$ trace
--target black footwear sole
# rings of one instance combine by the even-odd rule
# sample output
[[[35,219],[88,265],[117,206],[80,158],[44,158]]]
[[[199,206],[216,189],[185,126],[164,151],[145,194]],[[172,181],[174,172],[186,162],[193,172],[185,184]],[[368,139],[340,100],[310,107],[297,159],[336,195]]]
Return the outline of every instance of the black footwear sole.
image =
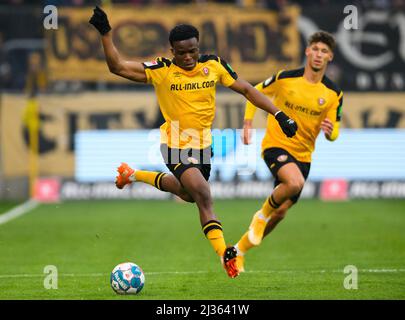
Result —
[[[229,247],[227,248],[226,248],[223,259],[224,259],[225,264],[226,263],[231,260],[237,257],[237,251],[235,247]]]

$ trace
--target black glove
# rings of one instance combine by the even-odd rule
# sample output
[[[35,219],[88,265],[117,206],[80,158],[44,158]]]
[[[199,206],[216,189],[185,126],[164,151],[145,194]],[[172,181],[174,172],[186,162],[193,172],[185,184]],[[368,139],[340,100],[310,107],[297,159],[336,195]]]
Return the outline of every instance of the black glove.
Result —
[[[276,119],[285,135],[290,138],[294,136],[298,128],[297,124],[296,123],[293,119],[288,118],[288,116],[284,113],[282,111],[278,111],[275,116]]]
[[[96,7],[93,11],[94,11],[93,15],[89,21],[89,23],[93,25],[99,32],[101,35],[105,35],[107,33],[111,30],[107,16],[105,12],[97,6]]]

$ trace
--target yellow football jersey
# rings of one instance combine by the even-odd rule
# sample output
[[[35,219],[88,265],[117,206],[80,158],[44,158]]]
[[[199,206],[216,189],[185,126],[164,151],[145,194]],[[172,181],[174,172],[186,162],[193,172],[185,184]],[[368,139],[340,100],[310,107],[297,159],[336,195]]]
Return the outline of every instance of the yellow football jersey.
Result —
[[[337,134],[342,112],[343,97],[343,93],[330,79],[325,76],[320,82],[314,84],[307,81],[303,76],[304,72],[304,68],[299,69],[279,72],[274,76],[258,84],[256,88],[271,98],[274,104],[289,117],[295,120],[298,126],[298,130],[293,138],[287,138],[282,131],[278,123],[272,115],[268,115],[267,126],[265,136],[262,142],[262,152],[267,149],[273,147],[283,148],[293,155],[298,161],[307,162],[311,162],[311,157],[315,147],[315,141],[321,129],[321,123],[326,117],[334,124],[334,132],[331,139],[337,138]],[[246,107],[245,119],[253,119],[256,109],[254,105],[248,101]]]
[[[215,114],[215,100],[216,86],[218,82],[227,87],[231,86],[237,78],[237,74],[232,69],[225,61],[214,55],[201,55],[196,66],[193,70],[189,71],[182,69],[166,58],[157,58],[156,61],[143,63],[147,78],[147,82],[153,84],[161,111],[166,122],[161,127],[161,143],[167,143],[169,147],[183,149],[187,148],[202,149],[210,146],[212,142],[211,129]]]

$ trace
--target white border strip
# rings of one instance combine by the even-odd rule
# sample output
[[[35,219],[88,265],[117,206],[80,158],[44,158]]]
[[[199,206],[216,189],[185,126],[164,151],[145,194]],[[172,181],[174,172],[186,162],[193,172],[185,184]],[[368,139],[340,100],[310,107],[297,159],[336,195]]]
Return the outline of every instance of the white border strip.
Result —
[[[31,199],[24,203],[0,215],[0,225],[4,224],[27,213],[37,207],[40,204],[36,201]]]

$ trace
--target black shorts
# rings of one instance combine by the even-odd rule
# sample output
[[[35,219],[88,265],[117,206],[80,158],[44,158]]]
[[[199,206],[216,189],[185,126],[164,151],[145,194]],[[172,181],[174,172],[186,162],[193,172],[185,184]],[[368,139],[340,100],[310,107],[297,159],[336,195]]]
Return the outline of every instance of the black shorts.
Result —
[[[168,147],[167,144],[161,144],[160,148],[162,156],[167,167],[179,181],[182,174],[188,169],[193,167],[199,169],[202,174],[207,181],[209,180],[211,169],[211,160],[213,153],[211,146],[207,148],[203,149],[177,149]]]
[[[263,151],[263,156],[264,160],[267,166],[270,170],[272,174],[275,179],[274,186],[275,187],[281,183],[279,179],[277,174],[279,169],[286,164],[291,162],[296,164],[301,172],[305,180],[306,180],[309,174],[310,170],[311,162],[301,162],[295,159],[290,153],[283,149],[279,148],[270,148]],[[301,192],[296,195],[290,198],[293,202],[293,204],[297,202],[301,194]]]

